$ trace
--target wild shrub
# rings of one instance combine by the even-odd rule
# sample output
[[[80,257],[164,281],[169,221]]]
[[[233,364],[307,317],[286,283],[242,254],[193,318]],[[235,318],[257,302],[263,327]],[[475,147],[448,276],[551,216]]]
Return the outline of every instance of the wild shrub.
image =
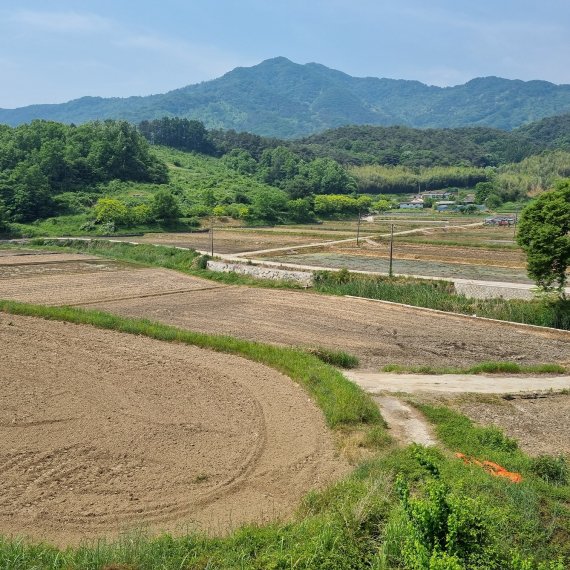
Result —
[[[491,513],[487,512],[479,501],[452,493],[448,485],[436,478],[427,482],[424,493],[415,497],[411,496],[409,485],[402,477],[397,480],[397,490],[405,516],[407,532],[404,536],[401,553],[405,568],[410,570],[455,569],[462,570],[466,568],[498,568],[498,555],[490,523]]]
[[[532,460],[531,468],[532,472],[548,483],[556,485],[567,485],[569,481],[569,472],[568,465],[563,455],[556,456],[546,455],[540,455]]]

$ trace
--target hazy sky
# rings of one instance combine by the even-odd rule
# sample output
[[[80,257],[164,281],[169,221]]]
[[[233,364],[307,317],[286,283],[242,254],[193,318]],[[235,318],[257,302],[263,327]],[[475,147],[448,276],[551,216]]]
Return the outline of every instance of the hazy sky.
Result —
[[[274,56],[284,56],[298,63],[318,62],[353,75],[413,79],[439,86],[460,84],[474,77],[492,75],[522,79],[543,79],[558,83],[570,83],[570,0],[181,0],[0,0],[0,107],[14,107],[37,103],[62,102],[85,95],[122,96],[158,93],[217,77],[237,66],[249,66]]]

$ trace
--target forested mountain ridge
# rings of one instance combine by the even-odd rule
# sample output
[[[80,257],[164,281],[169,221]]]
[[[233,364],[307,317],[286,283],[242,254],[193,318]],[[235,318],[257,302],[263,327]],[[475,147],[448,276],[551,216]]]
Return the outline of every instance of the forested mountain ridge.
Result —
[[[357,78],[315,63],[300,65],[279,56],[248,68],[237,68],[217,79],[181,88],[167,93],[142,97],[112,98],[86,97],[62,104],[29,106],[10,110],[0,108],[0,123],[16,125],[38,118],[77,123],[98,119],[114,118],[137,122],[170,116],[200,119],[209,128],[233,129],[282,138],[294,138],[349,124],[366,125],[400,125],[425,128],[483,126],[509,130],[539,119],[570,111],[570,85],[557,85],[544,81],[521,81],[490,77],[474,79],[463,85],[442,88],[423,84],[417,81],[370,78]]]

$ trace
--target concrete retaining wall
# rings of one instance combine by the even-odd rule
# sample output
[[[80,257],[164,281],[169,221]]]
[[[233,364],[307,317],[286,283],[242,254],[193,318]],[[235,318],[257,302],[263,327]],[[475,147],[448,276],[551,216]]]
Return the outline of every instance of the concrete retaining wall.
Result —
[[[221,272],[233,272],[250,276],[255,278],[275,280],[281,280],[297,282],[304,286],[309,287],[313,285],[313,274],[310,272],[297,271],[280,269],[246,264],[215,261],[208,261],[207,268],[212,271]]]

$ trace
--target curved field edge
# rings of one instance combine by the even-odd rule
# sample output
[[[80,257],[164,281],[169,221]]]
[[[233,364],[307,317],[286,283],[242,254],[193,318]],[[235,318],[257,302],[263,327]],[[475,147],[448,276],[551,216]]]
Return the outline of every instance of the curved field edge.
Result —
[[[304,387],[321,409],[329,427],[336,428],[359,425],[378,426],[382,425],[382,419],[377,407],[369,396],[359,387],[347,379],[336,369],[302,350],[259,343],[222,335],[213,335],[185,330],[144,319],[127,318],[99,311],[70,307],[52,307],[0,300],[0,312],[87,325],[129,334],[142,335],[161,341],[176,342],[240,356],[267,365],[281,372]]]

